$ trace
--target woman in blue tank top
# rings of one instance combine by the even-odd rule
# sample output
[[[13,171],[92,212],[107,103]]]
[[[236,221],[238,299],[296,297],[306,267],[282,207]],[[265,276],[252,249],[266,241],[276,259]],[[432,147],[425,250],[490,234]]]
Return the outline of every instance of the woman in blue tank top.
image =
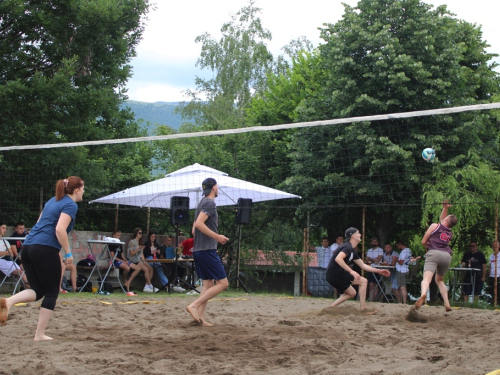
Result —
[[[41,306],[38,323],[34,339],[36,341],[51,340],[51,338],[45,335],[45,330],[54,309],[59,292],[61,273],[61,263],[59,254],[61,247],[64,251],[67,264],[72,264],[73,260],[69,244],[68,234],[73,228],[78,208],[76,202],[81,201],[84,193],[84,183],[82,179],[74,175],[56,183],[55,197],[51,198],[46,204],[37,222],[30,232],[24,243],[22,261],[31,289],[27,289],[11,297],[0,299],[0,324],[5,325],[8,318],[8,314],[11,307],[16,304],[36,301],[44,297]]]

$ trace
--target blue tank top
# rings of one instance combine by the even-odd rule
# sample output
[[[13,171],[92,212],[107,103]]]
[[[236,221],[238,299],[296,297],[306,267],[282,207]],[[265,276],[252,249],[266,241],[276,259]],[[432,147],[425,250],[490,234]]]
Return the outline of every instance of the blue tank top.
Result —
[[[66,213],[73,219],[66,230],[68,234],[73,228],[78,208],[77,204],[66,194],[60,201],[56,201],[55,197],[51,198],[45,205],[39,220],[31,230],[27,236],[24,245],[31,245],[36,244],[50,246],[59,250],[61,247],[56,236],[55,230],[61,213]]]
[[[452,233],[451,229],[440,223],[439,223],[437,227],[431,234],[428,240],[427,245],[427,250],[435,250],[444,251],[452,255],[452,249],[448,246],[452,238]]]

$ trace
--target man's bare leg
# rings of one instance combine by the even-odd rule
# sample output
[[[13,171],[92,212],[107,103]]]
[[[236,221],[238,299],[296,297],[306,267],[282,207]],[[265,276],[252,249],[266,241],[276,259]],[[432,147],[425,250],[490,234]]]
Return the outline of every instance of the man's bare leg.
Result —
[[[330,306],[331,307],[335,307],[350,299],[355,297],[356,296],[356,292],[354,288],[352,286],[345,290],[343,294],[339,296],[339,298],[334,301]]]
[[[366,278],[362,277],[361,279],[357,281],[356,280],[351,284],[354,285],[359,285],[359,290],[360,306],[361,312],[367,310],[366,299],[366,295],[368,283]]]
[[[209,280],[203,280],[204,287],[202,292],[196,300],[186,307],[186,309],[191,315],[195,321],[199,323],[204,323],[202,321],[206,307],[206,304],[209,300],[213,298],[223,291],[229,286],[227,278],[221,280],[217,280],[215,285],[213,285],[213,281]],[[213,286],[209,287],[211,282]],[[207,284],[208,288],[205,286]],[[205,305],[204,307],[201,306]]]
[[[201,304],[198,309],[198,314],[201,322],[203,326],[214,326],[210,323],[205,320],[204,316],[205,310],[207,306],[208,302],[209,301],[206,302]],[[213,280],[204,280],[203,283],[203,288],[201,293],[200,296],[207,290],[213,287],[215,284]]]

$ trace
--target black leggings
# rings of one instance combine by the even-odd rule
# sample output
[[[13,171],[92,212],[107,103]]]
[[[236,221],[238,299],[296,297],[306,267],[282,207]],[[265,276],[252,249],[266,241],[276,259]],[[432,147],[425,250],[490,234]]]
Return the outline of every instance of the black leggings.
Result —
[[[51,310],[54,310],[59,293],[61,276],[61,263],[58,249],[49,246],[39,245],[24,245],[22,251],[22,261],[28,281],[30,285],[31,289],[35,291],[37,301],[46,296],[42,302],[41,307]]]

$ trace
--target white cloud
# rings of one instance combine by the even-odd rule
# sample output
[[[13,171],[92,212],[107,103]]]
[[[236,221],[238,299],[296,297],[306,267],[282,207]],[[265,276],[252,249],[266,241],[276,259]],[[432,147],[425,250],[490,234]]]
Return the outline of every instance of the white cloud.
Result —
[[[222,24],[230,20],[230,16],[247,4],[248,0],[193,0],[181,2],[158,0],[157,10],[150,12],[143,38],[137,49],[137,57],[132,60],[134,75],[128,85],[130,99],[144,101],[171,101],[186,100],[179,92],[188,88],[193,88],[195,75],[211,76],[211,72],[201,71],[194,66],[201,50],[201,45],[195,42],[196,37],[206,32],[219,40]],[[281,48],[292,40],[305,35],[316,46],[323,41],[319,37],[319,28],[325,23],[335,23],[342,17],[344,9],[340,1],[310,0],[306,2],[269,0],[257,0],[255,4],[262,9],[261,17],[264,27],[271,31],[273,38],[268,47],[274,55],[281,53]],[[425,2],[438,6],[446,3],[450,11],[457,14],[457,18],[482,25],[483,37],[491,46],[488,52],[500,52],[500,42],[497,37],[500,32],[500,24],[497,20],[496,7],[498,0],[475,0],[472,7],[470,0],[429,0]],[[348,5],[355,6],[359,0],[344,0]]]
[[[158,83],[149,83],[143,84],[139,82],[137,83],[134,82],[129,86],[127,96],[128,94],[129,99],[146,102],[156,102],[160,101],[171,102],[185,101],[188,99],[182,95],[182,91],[186,88],[177,86],[172,86],[168,84]]]

